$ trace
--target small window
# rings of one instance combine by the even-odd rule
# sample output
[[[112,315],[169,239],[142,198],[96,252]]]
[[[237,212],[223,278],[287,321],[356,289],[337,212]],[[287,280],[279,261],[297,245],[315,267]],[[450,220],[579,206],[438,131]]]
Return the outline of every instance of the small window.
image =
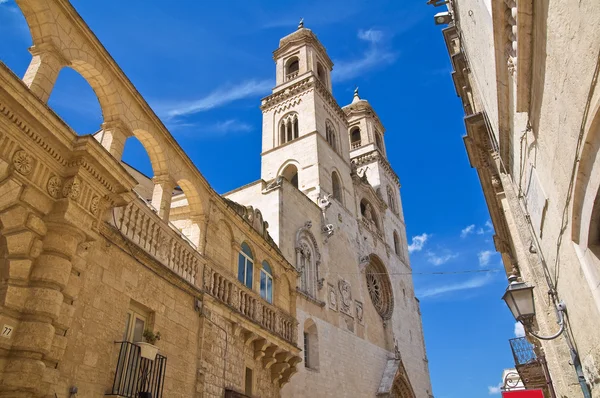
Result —
[[[342,189],[340,181],[338,174],[334,171],[332,174],[332,184],[333,198],[337,200],[338,202],[342,203]]]
[[[387,188],[388,205],[390,209],[394,214],[398,214],[398,208],[396,202],[395,194],[393,189],[388,185]]]
[[[306,332],[303,333],[304,339],[303,351],[304,353],[304,362],[306,367],[309,367],[308,362],[309,364],[309,349],[308,351],[309,343],[309,334]]]
[[[393,234],[393,239],[395,254],[399,256],[401,255],[400,241],[399,238],[397,231],[394,231]]]
[[[245,394],[249,396],[253,395],[253,370],[247,367],[246,366],[245,375]]]
[[[337,152],[337,139],[335,130],[332,123],[330,121],[326,121],[326,139],[328,143],[333,149],[333,150]]]
[[[139,342],[143,340],[143,333],[147,326],[148,318],[148,314],[136,306],[131,305],[126,315],[125,329],[124,331],[123,340],[133,342]]]
[[[261,297],[270,303],[274,302],[273,301],[273,278],[271,268],[265,260],[262,265],[260,276],[260,291]]]
[[[354,127],[351,131],[350,135],[351,137],[351,147],[352,149],[359,148],[361,145],[361,132],[359,127]]]
[[[291,80],[297,77],[299,72],[299,61],[297,57],[293,57],[288,61],[286,69],[286,81]]]
[[[319,364],[319,351],[318,334],[316,325],[312,319],[305,320],[304,329],[304,344],[303,348],[304,356],[304,361],[305,367],[314,370],[318,370]]]
[[[239,253],[238,262],[238,280],[243,283],[248,287],[252,289],[253,285],[253,258],[252,253],[249,247],[246,243],[242,243],[241,250]]]
[[[298,175],[298,170],[296,166],[292,164],[291,164],[287,166],[286,167],[281,175],[290,182],[295,188],[299,188]]]
[[[383,141],[383,140],[380,133],[377,130],[375,133],[376,145],[379,150],[383,152],[384,152]]]
[[[322,63],[317,63],[317,76],[320,81],[324,84],[327,85],[327,76],[324,67],[320,64]]]

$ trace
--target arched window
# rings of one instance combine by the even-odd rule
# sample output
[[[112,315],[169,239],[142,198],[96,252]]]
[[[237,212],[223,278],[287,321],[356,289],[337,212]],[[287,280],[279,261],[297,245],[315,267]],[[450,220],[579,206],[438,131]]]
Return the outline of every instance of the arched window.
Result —
[[[297,57],[293,57],[288,60],[286,70],[286,81],[291,80],[298,76],[299,68],[299,61]]]
[[[243,283],[248,287],[252,289],[253,285],[253,256],[250,247],[244,242],[241,246],[241,250],[238,257],[238,280]]]
[[[296,166],[292,164],[287,165],[281,175],[290,182],[295,188],[299,188],[298,175],[298,170]]]
[[[393,238],[394,248],[396,255],[401,256],[401,251],[400,240],[397,231],[394,231],[393,234]]]
[[[260,291],[261,297],[270,303],[274,302],[273,301],[273,276],[270,265],[265,261],[263,261],[260,276]]]
[[[371,204],[366,199],[362,199],[360,204],[360,208],[361,214],[364,220],[367,222],[373,223],[378,230],[380,229],[379,222],[377,215]]]
[[[325,85],[327,85],[327,76],[324,67],[318,61],[317,66],[317,76],[321,82]]]
[[[332,186],[333,198],[337,200],[338,202],[343,203],[342,200],[342,194],[343,196],[342,189],[340,179],[337,172],[333,171],[335,172],[332,172]]]
[[[298,138],[299,134],[298,123],[298,116],[296,113],[292,113],[285,116],[281,119],[279,128],[280,134],[280,144],[283,144]]]
[[[394,214],[398,214],[398,209],[396,204],[396,200],[393,189],[388,185],[386,189],[387,189],[388,205],[390,209]]]
[[[319,353],[318,334],[316,325],[312,319],[306,320],[304,325],[303,342],[304,364],[306,368],[318,370],[319,362]]]
[[[351,141],[351,149],[355,149],[360,147],[361,145],[361,132],[359,127],[356,127],[352,128],[350,133]]]
[[[371,298],[373,305],[383,320],[387,320],[391,318],[393,310],[393,296],[391,283],[386,269],[377,256],[371,254],[370,261],[365,270],[367,289]]]
[[[330,146],[337,152],[337,142],[336,133],[333,125],[328,119],[326,122],[326,139]]]
[[[375,131],[375,135],[376,145],[378,149],[382,152],[384,152],[383,141],[383,140],[380,133],[377,131]]]
[[[296,267],[300,274],[299,289],[308,296],[316,298],[317,292],[322,286],[323,280],[319,280],[319,273],[318,269],[320,262],[320,253],[318,249],[316,240],[310,229],[313,224],[309,222],[298,230],[296,237]]]

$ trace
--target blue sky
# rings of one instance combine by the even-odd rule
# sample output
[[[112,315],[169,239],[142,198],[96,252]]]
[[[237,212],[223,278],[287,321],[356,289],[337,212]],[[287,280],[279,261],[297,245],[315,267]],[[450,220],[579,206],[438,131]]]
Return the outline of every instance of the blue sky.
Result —
[[[184,1],[166,2],[108,0],[101,2],[72,1],[77,10],[216,190],[222,193],[260,178],[261,123],[260,98],[268,94],[274,82],[274,63],[271,57],[279,39],[295,29],[300,17],[318,35],[334,63],[334,95],[342,107],[351,101],[354,88],[358,84],[361,96],[371,102],[386,128],[385,140],[389,159],[399,176],[414,273],[448,272],[464,270],[494,269],[500,272],[456,275],[415,275],[414,280],[421,306],[434,393],[437,398],[485,397],[495,394],[502,370],[513,365],[508,339],[515,336],[514,321],[500,298],[506,285],[498,254],[494,253],[489,217],[476,173],[470,168],[462,140],[464,133],[462,108],[452,85],[450,64],[439,27],[434,26],[432,17],[438,10],[426,5],[424,1],[364,1],[346,0],[289,2],[265,1],[259,2],[239,1],[211,2]],[[74,71],[63,69],[48,104],[81,135],[97,131],[102,120],[100,108],[91,88]],[[11,0],[0,0],[0,59],[21,77],[29,64],[30,35],[20,12]],[[148,158],[138,142],[129,139],[124,159],[151,175]]]

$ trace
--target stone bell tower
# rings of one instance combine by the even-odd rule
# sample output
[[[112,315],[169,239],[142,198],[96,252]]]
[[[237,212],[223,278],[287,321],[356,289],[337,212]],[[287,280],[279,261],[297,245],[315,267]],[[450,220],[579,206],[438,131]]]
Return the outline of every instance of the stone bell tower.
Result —
[[[312,31],[305,28],[302,21],[296,31],[281,39],[278,48],[273,52],[276,65],[276,85],[270,95],[262,100],[261,109],[263,114],[262,169],[262,179],[268,182],[279,177],[284,177],[315,202],[319,196],[332,193],[332,172],[340,176],[342,186],[350,187],[350,163],[346,116],[332,96],[331,73],[333,65],[325,49]]]

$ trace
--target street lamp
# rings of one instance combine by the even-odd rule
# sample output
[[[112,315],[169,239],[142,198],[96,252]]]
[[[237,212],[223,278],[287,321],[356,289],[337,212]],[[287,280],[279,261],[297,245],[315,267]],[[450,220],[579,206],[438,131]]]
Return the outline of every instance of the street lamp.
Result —
[[[543,340],[552,340],[559,336],[564,330],[564,312],[567,308],[562,300],[556,307],[558,322],[560,328],[558,332],[551,336],[538,336],[530,329],[535,315],[535,308],[533,292],[534,287],[528,285],[524,282],[519,282],[514,274],[508,277],[509,283],[505,293],[502,298],[506,303],[515,319],[523,324],[524,328],[532,335],[537,338]]]

